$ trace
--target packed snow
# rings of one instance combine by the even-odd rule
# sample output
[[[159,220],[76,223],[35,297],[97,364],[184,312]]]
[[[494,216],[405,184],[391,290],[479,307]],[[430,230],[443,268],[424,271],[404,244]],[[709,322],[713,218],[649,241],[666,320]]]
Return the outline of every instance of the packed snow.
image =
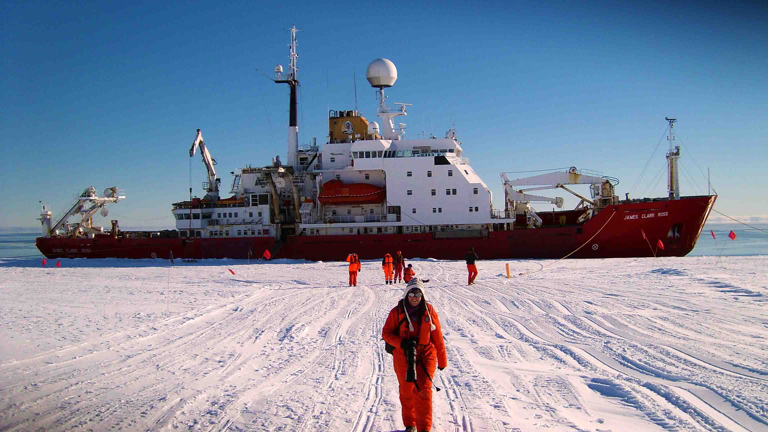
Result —
[[[215,260],[189,263],[145,260],[62,260],[60,269],[51,260],[45,268],[39,260],[1,259],[0,264],[0,430],[81,430],[328,431],[372,432],[402,430],[396,377],[380,336],[386,315],[403,293],[404,285],[385,285],[379,262],[364,261],[357,288],[347,286],[347,263],[286,261],[258,262]],[[478,261],[479,276],[474,286],[466,286],[467,267],[460,261],[413,260],[417,276],[428,279],[426,296],[439,313],[447,346],[448,367],[433,378],[442,391],[434,393],[434,431],[768,431],[768,256],[645,259]]]

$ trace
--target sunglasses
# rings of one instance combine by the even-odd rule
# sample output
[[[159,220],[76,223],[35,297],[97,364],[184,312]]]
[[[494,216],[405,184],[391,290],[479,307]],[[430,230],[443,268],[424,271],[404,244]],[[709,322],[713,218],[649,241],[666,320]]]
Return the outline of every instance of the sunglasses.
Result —
[[[418,292],[414,293],[408,293],[408,297],[413,298],[420,298],[422,297],[422,293]]]

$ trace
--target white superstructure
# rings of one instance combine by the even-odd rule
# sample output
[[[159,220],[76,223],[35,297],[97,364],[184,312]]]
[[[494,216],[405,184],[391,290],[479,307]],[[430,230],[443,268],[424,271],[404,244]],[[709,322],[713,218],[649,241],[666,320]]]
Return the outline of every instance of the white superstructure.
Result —
[[[288,235],[343,235],[435,232],[461,236],[462,232],[475,234],[500,228],[513,229],[518,217],[525,219],[524,227],[533,228],[541,225],[541,220],[529,205],[529,201],[549,201],[561,208],[562,198],[548,198],[528,194],[514,187],[528,184],[522,178],[511,182],[504,176],[506,200],[504,209],[494,210],[492,192],[469,164],[453,128],[443,138],[405,139],[406,124],[394,122],[397,117],[406,116],[408,104],[396,103],[396,110],[387,106],[384,89],[393,86],[397,79],[397,69],[389,59],[375,59],[367,68],[367,80],[376,90],[380,123],[369,121],[358,111],[329,111],[329,140],[320,148],[316,143],[306,146],[298,146],[297,104],[296,97],[297,80],[296,28],[291,30],[290,70],[284,75],[282,66],[276,67],[276,82],[289,84],[291,91],[288,157],[285,167],[277,156],[269,167],[244,167],[235,174],[230,198],[213,197],[210,192],[203,198],[174,204],[173,212],[182,236],[207,237],[273,236],[279,240]],[[582,175],[574,169],[543,178],[535,190],[559,188],[572,192],[563,184],[592,184],[592,200],[575,194],[590,206],[585,211],[605,206],[618,200],[613,194],[613,185],[603,177]]]

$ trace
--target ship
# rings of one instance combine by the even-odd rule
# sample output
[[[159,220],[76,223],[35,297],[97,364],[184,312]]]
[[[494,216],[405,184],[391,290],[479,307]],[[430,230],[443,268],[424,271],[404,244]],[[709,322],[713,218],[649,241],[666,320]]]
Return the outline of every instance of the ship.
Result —
[[[331,110],[328,114],[328,133],[325,145],[299,145],[297,114],[298,77],[296,27],[291,28],[289,67],[276,66],[274,82],[290,86],[287,160],[283,163],[278,155],[266,166],[255,167],[248,165],[234,172],[229,193],[222,196],[213,158],[198,129],[189,154],[192,158],[199,150],[209,178],[203,183],[204,197],[179,201],[171,205],[176,228],[158,231],[122,231],[116,219],[108,229],[93,224],[95,214],[108,215],[107,207],[125,198],[117,187],[106,188],[100,196],[94,187],[86,188],[64,215],[54,219],[51,209],[44,205],[39,218],[43,235],[35,240],[38,248],[47,258],[258,259],[264,257],[339,262],[354,252],[362,259],[375,259],[400,250],[406,258],[462,259],[471,247],[483,259],[539,259],[683,256],[692,252],[716,200],[716,195],[681,196],[678,176],[679,146],[675,146],[674,118],[667,117],[670,147],[666,155],[668,166],[668,197],[619,199],[614,191],[619,179],[576,168],[513,179],[502,173],[504,208],[494,208],[491,190],[472,167],[453,127],[441,138],[434,136],[406,140],[404,123],[395,124],[396,117],[407,116],[408,103],[388,105],[386,93],[397,81],[397,69],[389,59],[379,58],[369,64],[366,75],[376,97],[378,122],[369,120],[356,110]],[[538,195],[543,190],[565,191],[579,199],[575,208],[565,209],[563,198]],[[554,207],[552,211],[534,210],[535,203]]]

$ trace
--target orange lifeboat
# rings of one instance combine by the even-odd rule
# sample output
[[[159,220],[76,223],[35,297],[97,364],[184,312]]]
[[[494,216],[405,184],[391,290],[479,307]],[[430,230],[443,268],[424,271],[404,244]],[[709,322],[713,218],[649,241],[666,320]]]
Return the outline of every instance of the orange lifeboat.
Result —
[[[377,204],[385,201],[385,189],[377,186],[365,183],[350,183],[346,184],[340,180],[331,180],[323,185],[322,191],[317,200],[324,205],[339,205],[362,204]]]

